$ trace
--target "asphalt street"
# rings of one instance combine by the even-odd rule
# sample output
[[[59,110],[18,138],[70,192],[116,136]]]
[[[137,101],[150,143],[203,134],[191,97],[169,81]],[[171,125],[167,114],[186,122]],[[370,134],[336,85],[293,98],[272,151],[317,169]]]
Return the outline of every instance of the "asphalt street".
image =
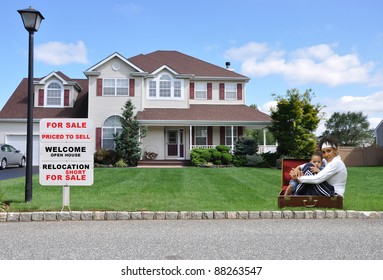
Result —
[[[3,180],[14,178],[22,177],[25,176],[26,170],[26,168],[24,167],[22,168],[18,167],[14,167],[12,166],[7,168],[3,170],[0,170],[0,181]],[[39,166],[33,166],[32,171],[33,174],[38,174],[39,172]]]
[[[63,260],[83,259],[90,260],[143,260],[156,259],[160,260],[205,259],[215,260],[236,259],[246,259],[279,260],[286,259],[299,260],[303,259],[336,260],[379,260],[383,259],[383,219],[300,219],[286,220],[266,219],[264,220],[176,220],[146,221],[99,221],[37,222],[0,223],[0,259],[10,260],[14,259]]]

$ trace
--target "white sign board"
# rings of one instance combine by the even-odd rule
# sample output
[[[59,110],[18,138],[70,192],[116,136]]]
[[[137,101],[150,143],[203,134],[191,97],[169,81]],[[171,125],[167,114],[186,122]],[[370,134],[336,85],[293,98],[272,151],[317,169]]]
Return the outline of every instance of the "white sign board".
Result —
[[[42,119],[40,122],[40,185],[81,186],[88,186],[93,184],[93,180],[95,131],[94,127],[93,120],[89,119]]]

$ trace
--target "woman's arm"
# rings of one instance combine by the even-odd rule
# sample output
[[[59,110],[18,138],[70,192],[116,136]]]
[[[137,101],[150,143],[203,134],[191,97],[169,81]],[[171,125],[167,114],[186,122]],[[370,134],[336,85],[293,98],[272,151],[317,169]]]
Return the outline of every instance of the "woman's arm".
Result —
[[[316,184],[321,183],[327,180],[339,171],[341,167],[340,163],[334,161],[329,163],[325,166],[325,168],[315,175],[311,176],[304,176],[298,177],[298,182],[303,183]]]

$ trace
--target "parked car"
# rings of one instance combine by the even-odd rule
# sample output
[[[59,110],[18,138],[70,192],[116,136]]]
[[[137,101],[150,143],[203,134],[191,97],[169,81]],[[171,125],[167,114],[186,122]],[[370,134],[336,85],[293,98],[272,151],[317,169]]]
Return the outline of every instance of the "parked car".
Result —
[[[12,165],[19,165],[19,167],[24,167],[26,162],[26,158],[24,154],[19,151],[12,146],[8,144],[0,144],[0,169],[5,169],[7,166]]]

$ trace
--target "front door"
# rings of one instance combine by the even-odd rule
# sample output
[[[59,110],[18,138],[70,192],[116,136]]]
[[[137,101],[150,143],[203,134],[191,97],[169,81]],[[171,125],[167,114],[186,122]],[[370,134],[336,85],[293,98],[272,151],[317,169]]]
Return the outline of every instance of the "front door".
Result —
[[[178,159],[179,153],[179,135],[178,130],[167,130],[167,156],[170,157],[177,157]]]

